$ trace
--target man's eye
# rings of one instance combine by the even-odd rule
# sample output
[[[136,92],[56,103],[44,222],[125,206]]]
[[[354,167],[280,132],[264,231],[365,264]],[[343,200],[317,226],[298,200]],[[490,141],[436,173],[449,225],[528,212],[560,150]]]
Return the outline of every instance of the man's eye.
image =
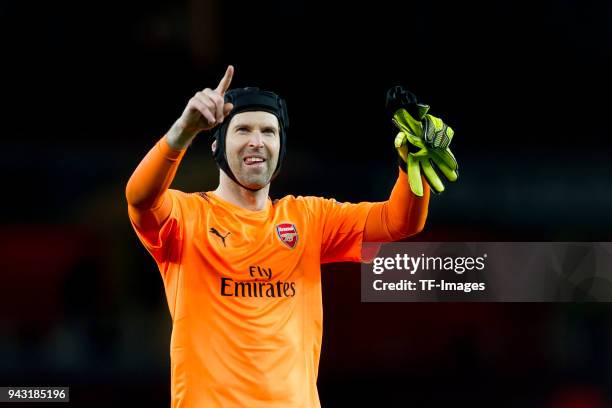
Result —
[[[241,133],[249,131],[247,130],[249,129],[242,127],[240,128],[239,129],[238,127],[237,132],[241,132]]]

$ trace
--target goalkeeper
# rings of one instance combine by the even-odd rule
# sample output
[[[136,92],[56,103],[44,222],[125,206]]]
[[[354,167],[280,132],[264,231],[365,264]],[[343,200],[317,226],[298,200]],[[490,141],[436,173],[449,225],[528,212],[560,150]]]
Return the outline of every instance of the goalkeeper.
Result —
[[[388,95],[388,103],[400,132],[395,141],[399,154],[407,164],[403,164],[388,202],[339,203],[332,199],[287,196],[273,202],[268,195],[271,181],[278,173],[285,154],[289,122],[285,102],[275,94],[254,88],[228,89],[235,69],[230,66],[216,88],[199,91],[190,99],[181,116],[147,154],[133,173],[126,187],[129,217],[136,234],[154,259],[160,271],[173,324],[171,343],[171,407],[320,407],[316,383],[322,339],[321,263],[361,260],[362,241],[386,242],[405,238],[421,231],[426,220],[432,174],[426,160],[441,160],[452,177],[453,166],[448,166],[446,150],[453,132],[440,121],[427,115],[424,106],[410,100],[399,90]],[[218,187],[213,191],[188,193],[169,188],[181,160],[197,133],[213,130],[212,152],[220,170]],[[410,143],[420,150],[413,153],[409,148]],[[434,189],[441,191],[436,180]]]

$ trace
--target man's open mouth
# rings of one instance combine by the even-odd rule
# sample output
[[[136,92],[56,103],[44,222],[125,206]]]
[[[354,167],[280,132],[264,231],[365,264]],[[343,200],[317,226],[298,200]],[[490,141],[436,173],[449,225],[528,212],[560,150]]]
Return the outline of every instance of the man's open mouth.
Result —
[[[259,156],[248,156],[243,159],[244,163],[248,166],[263,166],[266,161],[265,157]]]

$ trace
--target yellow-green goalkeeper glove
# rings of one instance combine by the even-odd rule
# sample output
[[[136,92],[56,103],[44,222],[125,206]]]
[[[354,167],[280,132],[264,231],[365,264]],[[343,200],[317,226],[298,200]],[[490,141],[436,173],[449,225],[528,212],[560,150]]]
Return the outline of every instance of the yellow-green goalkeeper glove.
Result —
[[[410,186],[413,193],[418,196],[423,196],[423,188],[421,174],[423,174],[432,191],[439,194],[444,190],[444,186],[434,168],[433,163],[449,181],[455,181],[458,176],[458,167],[456,159],[448,147],[455,132],[440,119],[427,113],[429,109],[428,105],[417,103],[416,98],[413,94],[399,86],[391,89],[387,94],[387,108],[393,116],[393,122],[400,131],[395,138],[395,147],[406,168]],[[409,144],[416,148],[415,152],[409,151]]]

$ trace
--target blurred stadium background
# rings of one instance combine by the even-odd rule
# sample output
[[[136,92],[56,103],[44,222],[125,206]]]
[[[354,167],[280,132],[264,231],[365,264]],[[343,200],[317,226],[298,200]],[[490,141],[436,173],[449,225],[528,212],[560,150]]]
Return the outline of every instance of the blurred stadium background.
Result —
[[[273,198],[289,194],[334,197],[340,201],[385,200],[396,177],[392,129],[383,109],[387,88],[403,83],[457,130],[453,149],[460,163],[460,180],[432,200],[427,228],[416,240],[463,241],[610,241],[612,237],[611,139],[609,122],[612,43],[612,6],[595,0],[457,2],[447,1],[362,4],[295,1],[162,1],[48,2],[37,4],[7,0],[0,4],[1,79],[3,154],[0,163],[4,191],[1,210],[0,385],[70,385],[73,406],[168,406],[170,320],[158,271],[129,225],[124,194],[125,184],[137,163],[180,114],[190,96],[201,88],[215,86],[228,63],[236,66],[233,86],[258,86],[276,91],[287,99],[291,121],[287,161],[271,192]],[[337,264],[323,267],[325,331],[318,385],[323,406],[502,407],[596,408],[612,406],[612,308],[606,304],[360,304],[359,265]],[[209,154],[210,138],[204,134],[195,140],[172,187],[187,191],[207,191],[215,188],[218,173]]]

